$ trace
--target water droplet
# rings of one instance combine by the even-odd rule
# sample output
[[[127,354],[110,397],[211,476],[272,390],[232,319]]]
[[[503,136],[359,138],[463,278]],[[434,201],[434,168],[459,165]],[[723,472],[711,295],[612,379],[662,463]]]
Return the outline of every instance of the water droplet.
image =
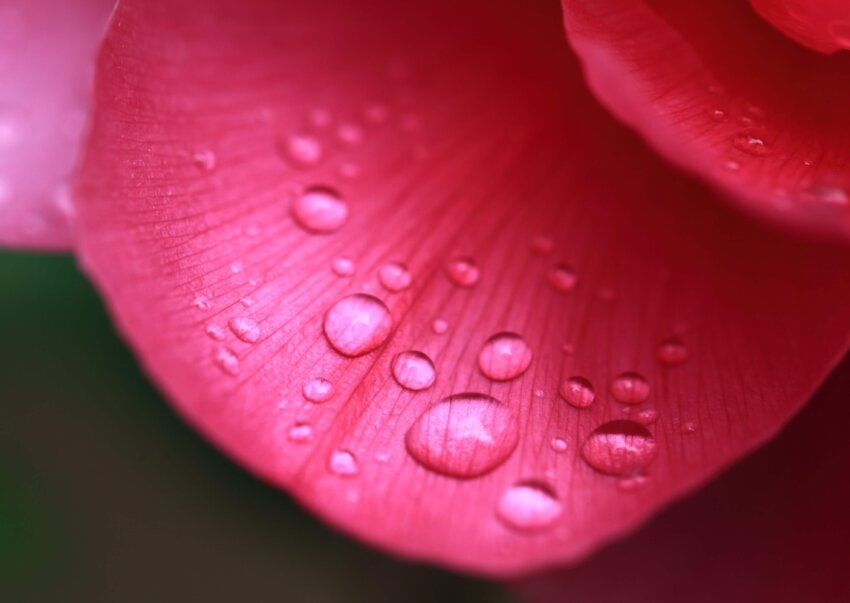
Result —
[[[363,355],[375,349],[385,342],[391,331],[393,324],[389,310],[383,302],[373,296],[366,294],[354,294],[343,298],[336,302],[324,316],[324,332],[331,346],[340,353],[352,357]]]
[[[554,241],[552,237],[547,235],[536,235],[532,237],[531,244],[532,250],[539,254],[546,255],[552,252],[554,248]]]
[[[440,335],[446,333],[448,329],[448,325],[447,321],[437,318],[432,323],[432,330],[435,334]]]
[[[350,123],[345,123],[340,125],[337,131],[337,135],[340,140],[346,144],[353,145],[359,144],[363,139],[364,134],[362,129],[359,125]]]
[[[697,425],[696,421],[692,420],[686,420],[682,425],[682,432],[689,435],[696,433],[697,429]]]
[[[431,407],[420,416],[407,433],[405,441],[407,449],[411,456],[428,469],[445,475],[462,478],[471,478],[486,474],[506,461],[518,444],[518,429],[515,415],[508,406],[485,394],[473,393],[452,395]]]
[[[233,262],[228,266],[232,274],[238,274],[242,272],[244,268],[243,262],[237,260]]]
[[[806,201],[838,206],[847,206],[850,202],[850,198],[846,190],[838,186],[821,184],[810,184],[802,190],[802,198]]]
[[[556,452],[563,452],[567,450],[568,446],[568,442],[561,438],[553,438],[550,443],[551,448]]]
[[[314,434],[313,429],[308,423],[295,423],[290,429],[288,433],[288,439],[295,443],[307,443],[311,441]]]
[[[657,455],[657,445],[649,431],[643,426],[628,420],[615,420],[604,424],[594,430],[584,443],[581,450],[582,456],[591,467],[604,474],[618,476],[634,476],[644,471]]]
[[[532,360],[532,352],[528,345],[520,335],[510,332],[501,332],[491,337],[486,341],[479,354],[478,359],[479,368],[486,377],[498,381],[504,381],[513,379],[521,375],[529,366]]]
[[[336,450],[331,455],[329,462],[329,468],[332,473],[341,477],[351,477],[356,476],[359,472],[359,467],[355,456],[350,452],[346,450]]]
[[[392,365],[392,374],[401,387],[416,391],[422,390],[431,386],[436,378],[436,372],[432,361],[427,355],[419,351],[408,351],[398,354],[394,359]]]
[[[579,376],[572,376],[562,381],[560,389],[561,396],[572,406],[579,409],[584,409],[589,407],[593,402],[595,398],[595,394],[593,386],[589,380]]]
[[[364,113],[366,120],[372,124],[381,124],[387,121],[389,112],[388,107],[381,103],[376,102],[368,105]]]
[[[633,492],[644,486],[648,482],[648,478],[643,475],[636,475],[628,477],[622,478],[617,482],[618,489],[624,492]]]
[[[678,338],[669,338],[662,341],[657,350],[657,357],[660,363],[670,366],[678,365],[684,363],[687,359],[689,354],[687,348],[682,340]]]
[[[454,284],[464,287],[472,287],[477,283],[480,277],[480,270],[471,258],[463,257],[453,259],[449,262],[447,268],[448,276]]]
[[[750,155],[757,156],[764,156],[769,153],[769,149],[764,139],[755,133],[751,132],[746,132],[735,135],[732,140],[733,146],[737,149]]]
[[[338,171],[341,176],[348,179],[355,178],[360,174],[361,170],[360,166],[356,163],[348,161],[340,164]]]
[[[534,396],[538,398],[543,398],[545,395],[545,391],[542,389],[536,389],[534,392]]]
[[[383,463],[387,463],[390,459],[389,455],[385,452],[376,452],[373,457],[377,462]]]
[[[331,123],[333,118],[330,112],[322,108],[316,108],[310,112],[310,121],[316,128],[323,129],[328,127]]]
[[[412,276],[406,265],[399,263],[394,262],[383,265],[379,270],[378,277],[383,287],[389,291],[396,292],[406,289],[411,285],[412,280]]]
[[[576,282],[576,275],[574,270],[571,266],[561,263],[554,266],[550,271],[548,276],[550,284],[558,291],[563,292],[568,292],[574,289]]]
[[[713,120],[718,122],[722,122],[726,120],[727,116],[726,112],[720,109],[715,109],[709,112]]]
[[[196,166],[204,171],[209,172],[213,171],[215,169],[217,160],[215,153],[209,149],[204,149],[195,152],[192,157],[192,161]]]
[[[575,353],[575,346],[571,343],[564,343],[561,347],[561,351],[566,355],[571,355]]]
[[[532,531],[550,528],[562,514],[562,506],[550,488],[542,484],[534,482],[521,482],[511,487],[503,493],[499,500],[497,508],[497,515],[505,524],[512,528],[523,531]]]
[[[648,425],[652,424],[656,422],[658,417],[658,413],[656,409],[642,409],[636,414],[635,419],[640,423],[644,425]]]
[[[219,348],[215,357],[215,361],[222,370],[229,375],[234,376],[238,374],[240,369],[240,364],[236,355],[230,350],[226,348]]]
[[[740,168],[740,163],[734,160],[729,159],[729,160],[724,161],[723,166],[728,170],[734,172],[738,171]]]
[[[283,144],[283,151],[286,159],[293,167],[300,168],[308,168],[316,166],[322,159],[324,152],[323,147],[319,139],[314,135],[303,132],[292,134]]]
[[[210,338],[217,341],[223,341],[226,335],[223,328],[215,324],[210,324],[206,326],[205,331]]]
[[[253,319],[246,317],[234,317],[228,323],[230,328],[239,339],[248,343],[255,343],[260,337],[261,331],[259,326]]]
[[[624,372],[617,377],[611,384],[611,392],[613,396],[617,401],[628,404],[638,404],[643,402],[649,397],[650,391],[650,386],[644,377],[638,373],[634,372]]]
[[[293,203],[291,211],[294,218],[301,227],[313,233],[329,233],[337,230],[344,225],[348,218],[349,212],[348,204],[342,199],[336,191],[326,187],[318,186],[306,189]]]
[[[335,389],[332,383],[324,378],[317,377],[308,379],[303,386],[302,393],[305,399],[314,403],[321,403],[325,402],[333,396]]]
[[[350,258],[344,257],[337,257],[332,260],[332,270],[337,276],[344,277],[352,276],[355,272],[355,264]]]
[[[201,310],[208,310],[210,307],[210,303],[207,297],[203,294],[199,294],[194,297],[192,304],[198,309]]]

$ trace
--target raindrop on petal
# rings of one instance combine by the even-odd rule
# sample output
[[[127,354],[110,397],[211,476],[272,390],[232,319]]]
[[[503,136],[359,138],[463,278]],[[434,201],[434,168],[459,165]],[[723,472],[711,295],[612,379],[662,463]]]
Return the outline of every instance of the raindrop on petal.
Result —
[[[486,377],[496,381],[504,381],[514,379],[527,370],[532,360],[532,352],[525,340],[519,334],[508,332],[503,332],[492,336],[484,344],[479,354],[478,359],[479,368]]]
[[[436,378],[436,371],[433,363],[427,355],[419,351],[406,351],[397,355],[392,362],[392,372],[395,379],[402,387],[416,391],[426,389],[432,385]]]
[[[593,468],[603,474],[618,476],[632,476],[642,473],[657,455],[657,445],[655,440],[645,427],[635,422],[627,420],[615,420],[604,424],[594,430],[584,443],[581,450],[582,457]]]
[[[343,298],[336,302],[325,315],[323,328],[328,341],[334,349],[344,355],[352,357],[363,355],[375,349],[384,343],[392,330],[393,322],[389,311],[385,304],[374,296],[366,294],[354,294]]]

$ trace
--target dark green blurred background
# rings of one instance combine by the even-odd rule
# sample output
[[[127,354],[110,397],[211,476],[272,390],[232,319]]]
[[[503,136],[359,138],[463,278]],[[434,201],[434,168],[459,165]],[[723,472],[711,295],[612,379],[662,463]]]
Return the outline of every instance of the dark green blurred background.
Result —
[[[98,298],[69,257],[0,253],[0,518],[0,601],[222,601],[399,602],[510,601],[499,586],[396,560],[363,547],[325,528],[281,493],[258,482],[227,461],[185,426],[147,381],[112,328]]]

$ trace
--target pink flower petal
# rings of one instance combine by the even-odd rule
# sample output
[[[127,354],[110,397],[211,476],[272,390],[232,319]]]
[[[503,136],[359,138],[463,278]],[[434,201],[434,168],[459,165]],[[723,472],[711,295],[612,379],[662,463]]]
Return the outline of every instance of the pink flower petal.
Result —
[[[4,2],[0,7],[0,245],[46,249],[67,249],[71,244],[69,220],[73,213],[68,180],[85,127],[95,51],[114,1],[110,0],[86,0],[65,3],[46,0]]]
[[[845,0],[750,0],[752,7],[763,17],[780,31],[806,47],[827,54],[850,48],[850,4]]]
[[[564,42],[556,6],[532,12],[492,3],[311,2],[213,1],[198,7],[139,0],[121,3],[101,54],[94,128],[79,180],[79,223],[82,261],[104,294],[121,330],[149,372],[185,417],[224,451],[257,475],[285,489],[327,521],[363,540],[398,554],[501,577],[581,557],[603,542],[634,527],[665,503],[687,492],[775,433],[804,401],[846,349],[850,318],[850,258],[847,250],[785,237],[730,212],[700,186],[672,172],[603,112],[585,90]],[[593,401],[578,408],[561,397],[561,383],[580,376],[594,387]],[[552,285],[551,270],[567,264],[575,278],[568,289]],[[687,349],[674,363],[659,361],[659,349],[673,341]],[[394,359],[409,352],[412,368],[393,373]],[[474,268],[475,278],[458,278],[458,257]],[[298,201],[321,190],[317,203]]]
[[[580,57],[591,89],[617,117],[638,131],[663,156],[721,189],[734,204],[777,223],[848,239],[850,235],[850,153],[846,142],[850,132],[850,77],[850,52],[827,56],[811,52],[775,30],[744,2],[704,2],[673,0],[602,0],[586,2],[563,0],[564,18],[570,43]]]

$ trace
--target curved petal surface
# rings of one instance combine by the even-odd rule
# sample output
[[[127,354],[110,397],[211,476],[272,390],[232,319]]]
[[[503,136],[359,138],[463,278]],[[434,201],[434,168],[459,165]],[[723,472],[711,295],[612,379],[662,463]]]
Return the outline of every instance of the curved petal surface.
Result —
[[[780,31],[804,46],[822,53],[830,54],[841,50],[850,49],[850,6],[842,0],[817,0],[811,1],[789,0],[750,0],[751,5],[763,17]]]
[[[603,0],[596,2],[563,0],[564,18],[570,42],[581,59],[589,84],[600,100],[620,119],[639,132],[662,156],[717,186],[734,203],[755,214],[781,224],[844,239],[850,238],[850,114],[844,109],[850,101],[850,52],[826,56],[803,48],[770,26],[743,0],[719,3],[682,2],[678,0]]]
[[[699,185],[672,172],[596,106],[565,46],[556,3],[526,12],[491,2],[436,2],[412,7],[393,2],[206,2],[202,19],[193,7],[136,0],[121,3],[100,55],[95,125],[79,178],[79,222],[82,259],[145,368],[188,420],[248,469],[285,489],[328,521],[370,543],[412,557],[493,575],[506,575],[578,558],[702,481],[772,434],[800,406],[847,347],[850,265],[847,250],[782,237],[729,211]]]
[[[68,180],[85,127],[95,50],[115,0],[85,0],[69,3],[59,3],[48,0],[26,0],[0,3],[0,246],[7,246],[49,249],[68,249],[71,244],[69,219],[73,213]]]

